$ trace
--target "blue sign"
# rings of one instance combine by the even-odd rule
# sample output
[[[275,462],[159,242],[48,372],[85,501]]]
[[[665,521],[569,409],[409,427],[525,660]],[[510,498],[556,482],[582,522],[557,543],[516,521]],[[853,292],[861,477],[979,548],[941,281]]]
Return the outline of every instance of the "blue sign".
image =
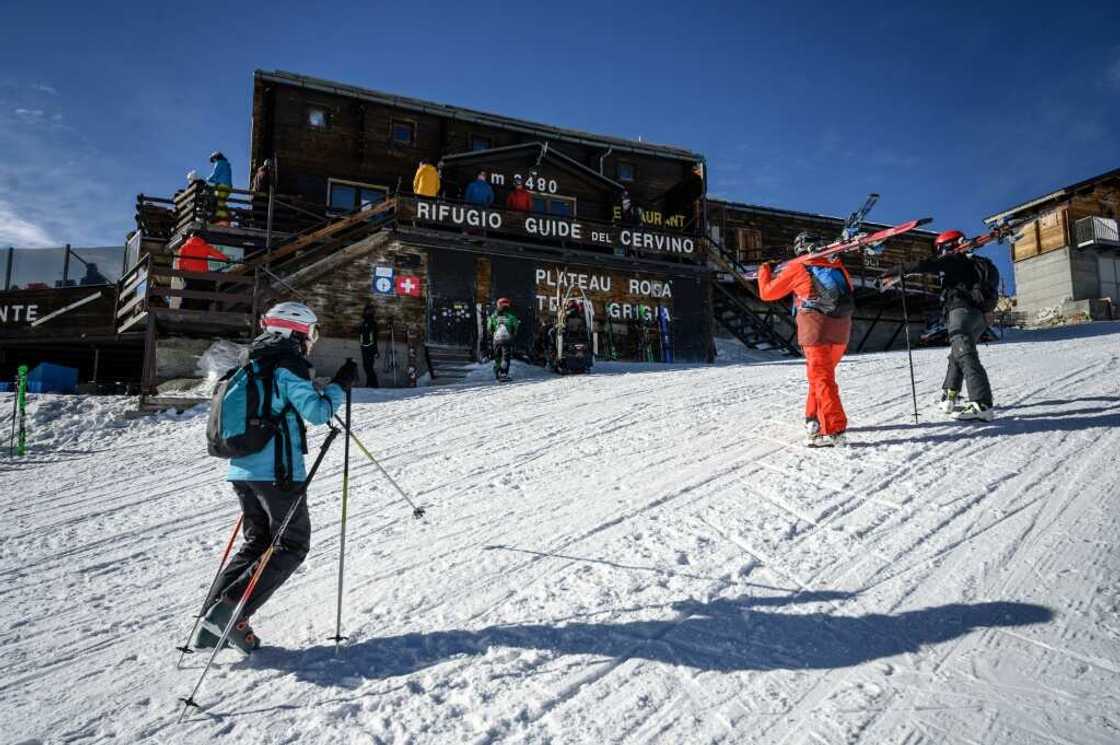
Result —
[[[375,266],[373,272],[372,289],[375,294],[393,295],[395,289],[393,276],[394,272],[393,267],[379,266]]]

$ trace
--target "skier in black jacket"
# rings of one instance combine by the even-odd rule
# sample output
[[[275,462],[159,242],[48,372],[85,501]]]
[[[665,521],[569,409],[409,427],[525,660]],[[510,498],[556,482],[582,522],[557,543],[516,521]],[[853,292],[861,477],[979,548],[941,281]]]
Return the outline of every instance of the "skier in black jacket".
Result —
[[[987,373],[980,361],[976,343],[989,325],[984,311],[978,304],[974,291],[981,279],[975,260],[968,252],[953,251],[965,238],[961,231],[949,230],[938,235],[934,243],[939,255],[919,261],[894,267],[883,275],[883,289],[888,288],[897,283],[903,274],[940,273],[942,285],[941,296],[943,318],[950,341],[950,351],[940,406],[945,413],[959,420],[976,419],[990,422],[994,417],[992,394]],[[957,399],[963,382],[967,384],[969,402],[958,408]]]
[[[360,343],[363,366],[366,378],[366,387],[375,388],[379,386],[375,365],[379,356],[378,345],[378,332],[375,314],[375,306],[371,303],[367,303],[363,310],[362,319],[359,329]]]

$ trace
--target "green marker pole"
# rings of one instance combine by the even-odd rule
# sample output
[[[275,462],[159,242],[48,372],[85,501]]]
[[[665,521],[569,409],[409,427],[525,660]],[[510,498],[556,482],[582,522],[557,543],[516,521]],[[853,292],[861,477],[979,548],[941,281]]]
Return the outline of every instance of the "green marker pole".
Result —
[[[25,424],[27,379],[29,370],[27,365],[21,365],[18,369],[17,402],[19,417],[19,427],[17,453],[21,456],[26,455],[26,431]]]

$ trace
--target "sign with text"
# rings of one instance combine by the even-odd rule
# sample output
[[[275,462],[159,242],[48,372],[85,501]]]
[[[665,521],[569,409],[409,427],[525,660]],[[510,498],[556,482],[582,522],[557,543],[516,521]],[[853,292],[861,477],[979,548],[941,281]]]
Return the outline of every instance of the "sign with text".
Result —
[[[696,237],[651,231],[637,226],[623,226],[535,214],[488,209],[441,202],[401,200],[402,219],[413,218],[417,221],[474,230],[486,230],[561,242],[570,242],[621,250],[625,253],[669,255],[699,259]]]
[[[564,298],[585,299],[592,304],[597,318],[609,317],[619,321],[655,318],[655,309],[659,306],[671,306],[673,297],[671,280],[636,274],[581,268],[577,270],[548,264],[539,264],[535,271],[537,314],[556,314]]]

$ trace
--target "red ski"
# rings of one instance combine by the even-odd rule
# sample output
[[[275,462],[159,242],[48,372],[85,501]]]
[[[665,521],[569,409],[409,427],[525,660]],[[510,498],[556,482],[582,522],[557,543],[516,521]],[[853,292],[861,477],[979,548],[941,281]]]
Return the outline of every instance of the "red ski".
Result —
[[[793,265],[802,263],[811,258],[826,257],[873,246],[892,238],[907,233],[931,222],[933,218],[923,218],[910,221],[872,233],[862,235],[850,240],[839,240],[827,245],[820,250],[802,255],[779,264],[774,271],[774,276]],[[757,269],[744,275],[745,279],[756,279],[758,274]]]

